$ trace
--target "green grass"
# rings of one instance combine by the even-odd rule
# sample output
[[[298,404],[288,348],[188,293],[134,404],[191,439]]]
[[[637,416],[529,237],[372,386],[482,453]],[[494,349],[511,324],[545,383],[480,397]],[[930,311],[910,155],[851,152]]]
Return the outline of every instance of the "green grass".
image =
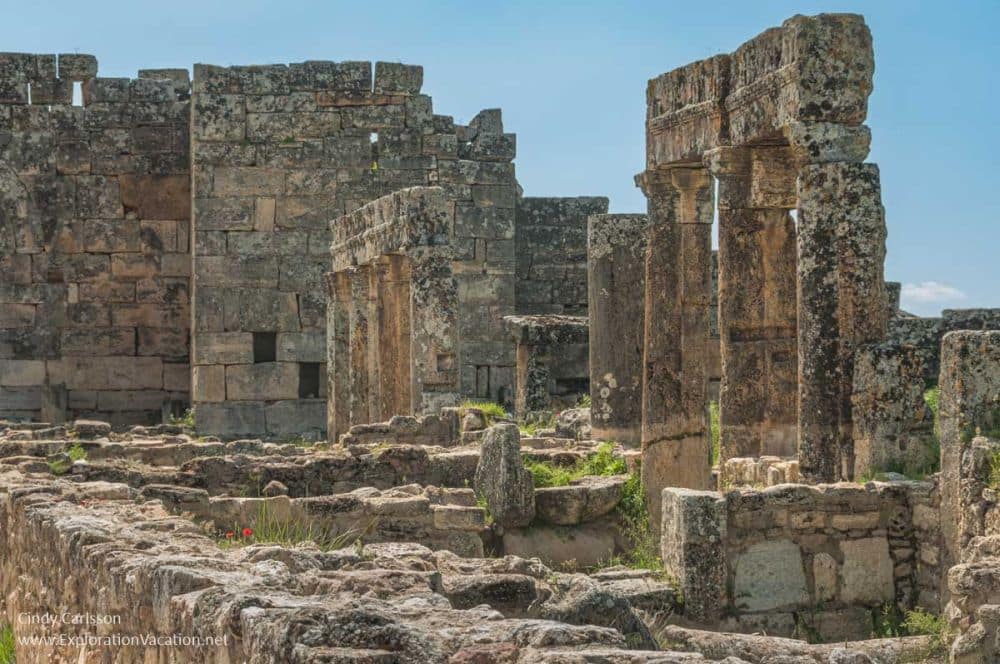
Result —
[[[0,627],[0,664],[15,664],[16,646],[16,636],[12,627],[8,623],[3,623]]]
[[[930,636],[930,643],[926,649],[916,653],[911,653],[899,662],[923,662],[932,657],[941,658],[946,656],[954,636],[944,616],[933,614],[921,608],[910,610],[903,613],[893,604],[885,604],[880,612],[873,611],[873,638],[894,638],[910,636]]]
[[[79,444],[75,444],[66,451],[67,458],[58,458],[48,462],[48,466],[51,473],[55,475],[62,475],[68,472],[71,468],[74,462],[87,459],[87,454],[83,447]]]
[[[504,407],[497,403],[488,401],[484,401],[466,400],[459,406],[463,409],[475,408],[481,410],[489,423],[498,419],[505,419],[510,417]]]
[[[321,527],[311,521],[293,518],[283,518],[271,512],[265,500],[249,526],[236,524],[228,534],[221,539],[220,544],[223,548],[252,544],[273,544],[289,547],[305,542],[312,542],[323,551],[331,551],[343,548],[359,541],[375,527],[376,519],[369,522],[367,526],[361,527],[356,526],[344,531]],[[248,526],[253,532],[245,537],[242,530]]]
[[[545,419],[537,419],[519,424],[519,430],[522,436],[535,437],[541,430],[552,429],[556,426],[556,416],[552,414]]]
[[[612,443],[602,443],[595,452],[571,466],[559,466],[546,462],[525,460],[525,465],[532,475],[536,488],[566,486],[577,480],[587,476],[604,475],[618,475],[627,474],[628,470],[625,461],[614,456],[614,447]]]
[[[590,408],[592,404],[591,398],[590,394],[581,395],[577,402],[576,407],[579,408]]]
[[[171,415],[168,422],[169,424],[177,426],[182,426],[186,428],[194,429],[195,425],[195,413],[194,408],[188,408],[181,417],[178,417]]]
[[[710,464],[713,467],[719,463],[721,456],[721,446],[720,442],[721,436],[719,402],[712,401],[709,405],[709,421],[711,441]]]

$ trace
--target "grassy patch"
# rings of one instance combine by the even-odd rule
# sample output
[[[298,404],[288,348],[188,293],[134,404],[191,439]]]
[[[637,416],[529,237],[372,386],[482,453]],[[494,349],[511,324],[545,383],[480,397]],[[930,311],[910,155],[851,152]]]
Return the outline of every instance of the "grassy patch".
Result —
[[[80,444],[75,444],[66,451],[66,457],[60,457],[47,463],[51,473],[55,475],[62,475],[68,472],[71,468],[73,463],[77,461],[85,460],[87,456],[86,452]]]
[[[275,515],[264,501],[261,505],[255,517],[250,525],[235,524],[232,529],[224,534],[220,544],[223,548],[253,544],[273,544],[290,547],[300,543],[312,542],[323,551],[337,550],[358,542],[374,527],[377,520],[373,520],[364,527],[353,527],[345,531],[321,527],[311,521]]]
[[[893,638],[911,636],[927,636],[931,638],[927,648],[907,655],[899,662],[924,662],[931,658],[944,658],[947,654],[954,636],[945,618],[940,615],[936,615],[919,608],[902,613],[894,604],[885,604],[881,611],[873,611],[873,638]]]
[[[0,664],[15,664],[16,646],[16,637],[13,629],[10,624],[4,623],[0,627]]]
[[[170,425],[180,426],[191,429],[195,429],[195,413],[194,408],[190,408],[185,411],[183,415],[179,417],[171,415],[168,422]]]
[[[504,407],[497,403],[488,401],[482,401],[466,400],[461,405],[461,409],[467,409],[474,408],[482,411],[487,420],[487,423],[491,423],[495,420],[508,418],[508,414]]]
[[[547,429],[554,429],[556,422],[556,417],[553,413],[544,418],[537,418],[530,421],[519,424],[519,430],[522,436],[533,437],[537,435],[541,431]]]
[[[525,465],[532,475],[536,488],[565,486],[570,485],[574,481],[587,476],[608,475],[622,475],[628,472],[627,466],[623,459],[615,457],[613,443],[602,443],[594,453],[579,461],[572,466],[557,466],[551,463],[525,460]]]
[[[581,395],[577,402],[576,407],[579,408],[590,408],[592,404],[591,398],[590,394]]]
[[[709,405],[709,423],[711,440],[710,465],[713,467],[719,463],[721,456],[721,446],[720,442],[721,436],[719,402],[712,401]]]

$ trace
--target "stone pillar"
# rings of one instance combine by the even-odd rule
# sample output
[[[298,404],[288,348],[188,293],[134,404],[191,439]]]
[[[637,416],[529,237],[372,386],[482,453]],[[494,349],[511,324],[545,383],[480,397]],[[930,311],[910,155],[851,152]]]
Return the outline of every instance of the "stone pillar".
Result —
[[[408,260],[404,255],[392,254],[381,258],[385,269],[380,273],[379,298],[381,314],[379,339],[381,370],[381,407],[383,420],[398,414],[405,415],[411,413],[410,338],[410,278]]]
[[[729,458],[770,455],[786,457],[795,455],[797,430],[796,261],[795,223],[788,212],[796,206],[796,166],[788,149],[783,147],[720,148],[707,152],[705,160],[719,182],[719,322],[722,375],[720,389],[721,465]]]
[[[515,399],[515,415],[520,418],[524,417],[530,412],[548,410],[550,405],[549,392],[550,373],[544,357],[548,352],[547,348],[534,346],[519,342],[516,346]]]
[[[411,373],[411,412],[418,415],[436,413],[441,407],[457,405],[460,400],[458,326],[458,287],[452,272],[450,255],[433,247],[418,247],[410,251],[410,309],[411,343],[410,351]]]
[[[941,450],[941,502],[940,509],[944,554],[940,569],[944,570],[961,561],[961,553],[973,536],[985,534],[983,511],[965,501],[981,492],[982,485],[976,486],[980,479],[974,476],[976,465],[970,455],[973,439],[979,433],[1000,430],[1000,332],[955,331],[944,335],[941,351],[939,426]],[[946,602],[949,595],[947,579],[941,579],[942,602]]]
[[[351,423],[350,370],[350,339],[349,324],[351,293],[349,277],[343,272],[326,274],[327,294],[327,422],[328,442],[337,443],[341,434],[346,433]]]
[[[720,493],[667,487],[662,493],[662,515],[660,549],[664,567],[677,581],[685,599],[684,612],[686,617],[703,624],[712,624],[720,618],[727,594],[727,572],[726,549],[727,519],[726,500]]]
[[[641,443],[643,354],[646,234],[649,218],[645,215],[591,215],[588,220],[588,281],[589,355],[592,433],[594,438],[636,445]]]
[[[385,264],[377,260],[371,264],[360,267],[367,273],[369,282],[366,293],[369,337],[367,345],[367,355],[366,364],[368,372],[368,409],[370,422],[384,421],[387,417],[382,411],[382,369],[381,358],[382,342],[381,335],[384,328],[383,319],[384,313],[380,298],[380,283],[384,278],[387,268]]]
[[[369,349],[370,337],[369,321],[370,305],[371,268],[367,266],[359,266],[346,270],[350,286],[349,317],[349,340],[350,362],[349,370],[350,382],[350,425],[370,423],[369,364],[370,353]]]
[[[707,425],[707,347],[711,300],[711,225],[714,211],[711,179],[704,168],[680,167],[642,175],[641,179],[650,212],[645,269],[643,406],[642,415],[642,478],[654,528],[659,528],[661,491],[665,487],[707,488],[710,481],[710,452]]]
[[[791,124],[784,131],[801,166],[798,175],[798,258],[799,450],[800,470],[808,482],[827,482],[852,478],[854,463],[851,401],[854,353],[863,344],[882,340],[886,336],[887,318],[884,288],[884,265],[886,232],[877,165],[862,162],[867,153],[870,136],[867,128],[825,124]]]

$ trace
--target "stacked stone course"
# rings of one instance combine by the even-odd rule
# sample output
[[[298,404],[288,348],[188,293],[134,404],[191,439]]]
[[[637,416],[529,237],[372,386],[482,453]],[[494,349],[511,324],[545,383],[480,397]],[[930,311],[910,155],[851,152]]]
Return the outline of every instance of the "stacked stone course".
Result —
[[[67,417],[95,417],[113,422],[157,422],[165,415],[180,414],[188,400],[190,236],[188,78],[159,70],[143,70],[138,79],[98,77],[97,59],[90,55],[0,54],[0,412],[7,416],[60,421]],[[74,85],[83,102],[74,105]]]

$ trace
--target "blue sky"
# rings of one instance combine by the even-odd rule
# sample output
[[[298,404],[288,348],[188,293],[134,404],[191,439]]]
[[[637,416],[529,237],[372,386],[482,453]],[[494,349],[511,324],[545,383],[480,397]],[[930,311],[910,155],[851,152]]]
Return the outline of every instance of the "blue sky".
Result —
[[[502,107],[507,130],[518,133],[517,172],[526,195],[607,195],[616,212],[644,211],[646,202],[631,180],[644,165],[644,87],[649,78],[696,59],[731,50],[750,37],[792,15],[836,11],[863,12],[874,35],[876,56],[875,86],[868,121],[873,131],[872,160],[880,164],[889,232],[887,278],[904,282],[904,308],[927,316],[947,307],[1000,306],[1000,197],[993,194],[1000,186],[995,166],[1000,149],[997,70],[1000,66],[1000,1],[934,3],[910,1],[826,2],[733,1],[477,2],[430,2],[386,0],[363,2],[131,0],[1,1],[4,19],[0,29],[0,51],[95,53],[103,76],[134,75],[138,68],[214,64],[256,64],[321,59],[377,59],[425,65],[425,92],[433,95],[435,110],[465,123],[481,108]]]

